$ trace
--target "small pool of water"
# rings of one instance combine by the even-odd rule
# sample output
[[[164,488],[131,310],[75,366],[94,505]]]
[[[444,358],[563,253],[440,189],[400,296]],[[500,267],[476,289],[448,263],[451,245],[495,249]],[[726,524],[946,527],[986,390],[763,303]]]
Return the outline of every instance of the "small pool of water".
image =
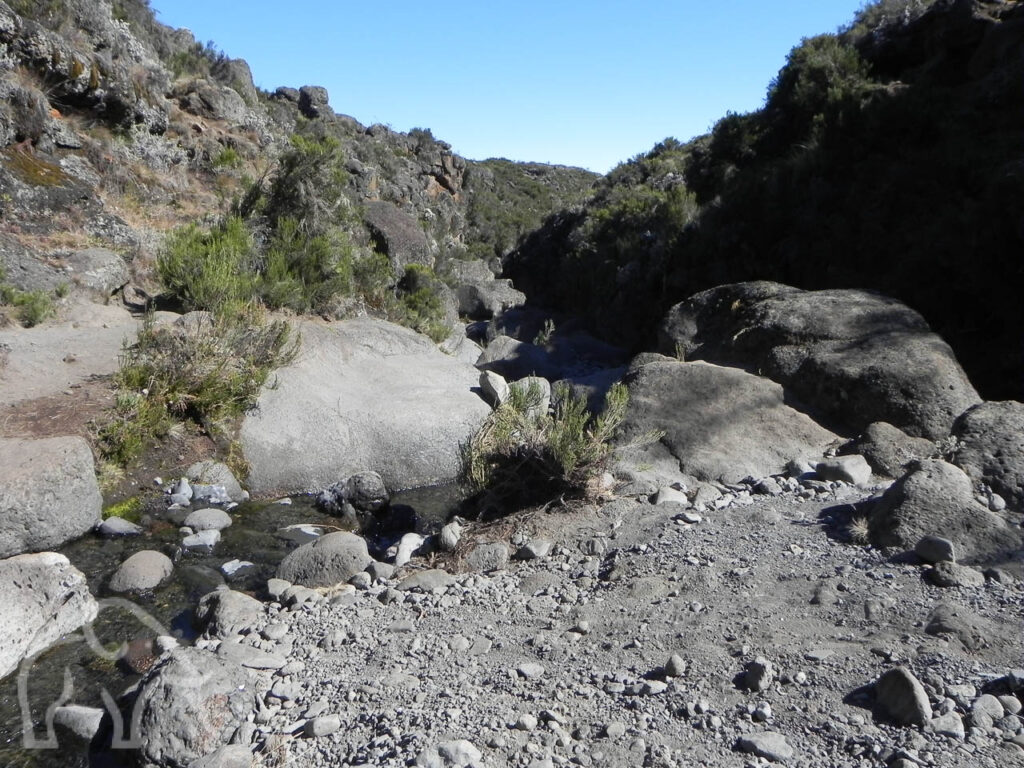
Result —
[[[160,550],[176,561],[173,577],[153,593],[126,597],[164,630],[185,642],[193,641],[192,608],[203,594],[226,582],[233,588],[260,596],[267,579],[275,575],[279,562],[298,545],[278,535],[279,528],[304,523],[330,530],[342,530],[339,519],[318,511],[309,496],[293,497],[290,504],[249,502],[230,510],[232,525],[223,531],[221,540],[210,555],[179,552],[181,536],[176,525],[155,521],[144,535],[111,540],[89,535],[59,550],[86,576],[92,594],[100,598],[112,597],[105,585],[123,560],[141,550]],[[67,644],[56,646],[38,657],[27,675],[27,703],[37,738],[46,738],[45,717],[47,707],[60,697],[65,683],[65,670],[72,678],[73,691],[69,703],[103,707],[102,690],[106,690],[115,697],[139,680],[139,675],[94,653],[80,631]],[[118,766],[123,755],[88,756],[84,749],[26,749],[23,740],[23,708],[20,702],[16,672],[0,682],[0,766],[15,768],[83,768],[87,766]],[[365,532],[372,556],[380,558],[388,547],[411,529],[423,534],[435,533],[457,509],[465,496],[458,486],[442,486],[401,491],[392,496],[392,514]],[[131,641],[154,637],[158,632],[125,607],[105,607],[93,625],[96,639],[105,647],[114,648]],[[220,573],[221,565],[234,559],[252,562],[255,566],[239,578],[226,580]]]

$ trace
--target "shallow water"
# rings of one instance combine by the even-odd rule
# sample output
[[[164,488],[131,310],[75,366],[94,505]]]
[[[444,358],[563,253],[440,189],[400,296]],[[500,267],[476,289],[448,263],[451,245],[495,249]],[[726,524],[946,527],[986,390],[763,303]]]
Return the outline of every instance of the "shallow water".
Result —
[[[291,504],[245,503],[229,511],[233,521],[211,555],[179,552],[180,535],[176,526],[156,521],[143,536],[107,539],[89,535],[59,550],[86,576],[91,592],[100,599],[112,597],[104,587],[117,566],[133,553],[147,549],[162,551],[176,561],[173,578],[152,593],[129,597],[134,610],[123,604],[105,606],[91,627],[98,642],[112,649],[137,639],[169,633],[187,643],[196,636],[191,624],[192,608],[201,596],[225,581],[218,568],[232,559],[250,561],[256,565],[247,575],[226,581],[232,588],[259,595],[267,579],[275,574],[279,562],[297,545],[276,535],[279,528],[296,524],[312,524],[329,530],[341,530],[338,519],[316,510],[310,497],[294,497]],[[27,695],[19,698],[18,672],[0,681],[0,766],[15,768],[79,768],[120,764],[117,754],[89,758],[86,748],[25,748],[21,699],[26,703],[37,739],[46,739],[45,710],[61,696],[67,670],[73,685],[67,702],[103,708],[102,691],[107,690],[115,698],[141,677],[95,652],[81,631],[39,656],[32,665],[24,665]],[[366,533],[370,552],[379,558],[387,547],[410,529],[426,534],[435,532],[457,508],[463,493],[454,485],[397,492],[392,499],[393,515]]]

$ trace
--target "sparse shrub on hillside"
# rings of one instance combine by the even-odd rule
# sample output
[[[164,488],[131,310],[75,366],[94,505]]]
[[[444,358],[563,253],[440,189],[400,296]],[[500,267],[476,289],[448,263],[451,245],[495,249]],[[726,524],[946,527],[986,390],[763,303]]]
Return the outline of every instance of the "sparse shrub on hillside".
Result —
[[[556,168],[499,159],[491,159],[470,164],[465,181],[469,196],[467,216],[467,256],[486,260],[504,256],[515,247],[522,236],[540,226],[545,216],[553,211],[579,204],[588,195],[597,175],[581,169]]]
[[[547,502],[565,494],[583,494],[593,478],[604,471],[606,461],[612,451],[611,442],[624,418],[629,397],[627,387],[617,383],[608,391],[602,413],[594,416],[587,409],[586,398],[572,394],[567,387],[556,388],[553,413],[538,413],[542,393],[538,387],[511,390],[509,399],[492,412],[464,450],[464,477],[471,488],[486,499],[485,503],[499,506],[507,510]]]
[[[302,232],[311,235],[319,234],[345,217],[347,202],[345,195],[346,172],[343,167],[339,141],[332,137],[312,138],[296,135],[291,138],[291,147],[281,157],[266,191],[261,213],[274,225],[281,219],[294,219]]]
[[[937,0],[879,0],[868,3],[856,13],[852,22],[843,29],[844,34],[856,42],[868,34],[886,34],[893,29],[903,27],[920,17],[934,4]]]

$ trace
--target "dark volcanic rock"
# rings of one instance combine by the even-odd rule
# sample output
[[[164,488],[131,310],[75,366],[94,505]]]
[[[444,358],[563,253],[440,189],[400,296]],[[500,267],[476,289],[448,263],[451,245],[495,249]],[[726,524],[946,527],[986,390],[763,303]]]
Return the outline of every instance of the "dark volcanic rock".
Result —
[[[925,536],[940,535],[953,543],[959,560],[968,563],[997,562],[1020,547],[1020,532],[1006,524],[1005,520],[975,501],[971,480],[958,468],[941,460],[926,460],[912,464],[908,473],[894,483],[877,503],[870,515],[871,540],[878,546],[888,546],[912,549]]]
[[[1001,495],[1012,508],[1018,511],[1024,510],[1024,404],[1014,401],[981,403],[969,409],[958,418],[953,426],[952,433],[960,442],[953,460],[974,482],[987,484],[992,490]]]
[[[386,201],[373,201],[366,204],[365,220],[381,251],[387,255],[397,273],[401,274],[405,267],[413,263],[432,266],[433,262],[426,236],[422,228],[414,218],[394,204]]]
[[[860,431],[873,422],[885,421],[912,435],[938,439],[946,436],[956,416],[980,400],[947,344],[934,334],[921,316],[899,301],[860,290],[805,291],[769,281],[725,285],[695,295],[670,309],[659,334],[661,352],[746,368],[779,382],[793,395],[841,428]]]

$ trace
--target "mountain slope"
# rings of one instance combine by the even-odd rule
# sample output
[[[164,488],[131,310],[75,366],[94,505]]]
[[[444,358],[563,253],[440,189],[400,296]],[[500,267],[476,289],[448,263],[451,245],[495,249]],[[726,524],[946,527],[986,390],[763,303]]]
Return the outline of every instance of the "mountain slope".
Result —
[[[906,301],[951,343],[975,384],[990,398],[1024,397],[1024,301],[1024,224],[1020,214],[1024,198],[1024,6],[1017,2],[887,2],[868,6],[842,33],[809,38],[796,47],[770,88],[765,108],[750,114],[727,114],[710,133],[683,146],[670,140],[614,171],[583,212],[556,215],[507,261],[508,274],[533,298],[586,314],[605,334],[638,347],[648,345],[665,309],[692,293],[721,283],[768,278],[805,288],[854,287],[875,289]]]

